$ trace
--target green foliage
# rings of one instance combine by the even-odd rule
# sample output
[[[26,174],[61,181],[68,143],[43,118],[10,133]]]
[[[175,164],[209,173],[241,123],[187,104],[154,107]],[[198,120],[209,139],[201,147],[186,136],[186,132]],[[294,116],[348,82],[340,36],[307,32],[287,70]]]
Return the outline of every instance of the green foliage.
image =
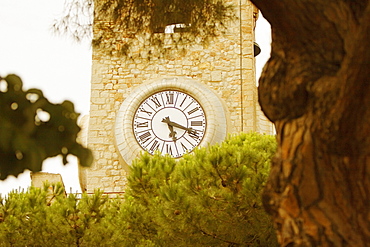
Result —
[[[229,139],[222,144],[196,150],[177,162],[169,157],[143,155],[140,160],[133,164],[129,179],[129,188],[127,192],[132,212],[128,213],[127,221],[131,223],[131,229],[134,235],[130,238],[137,238],[136,244],[144,239],[158,246],[185,246],[276,246],[276,241],[271,221],[263,209],[260,196],[264,184],[268,176],[270,160],[276,149],[276,143],[272,137],[253,133],[240,135]]]
[[[92,195],[83,194],[80,199],[74,194],[65,195],[64,191],[60,185],[51,186],[47,185],[42,189],[32,187],[25,192],[12,191],[6,198],[1,198],[0,211],[0,246],[94,246],[117,246],[115,240],[124,241],[120,236],[114,238],[114,234],[118,235],[117,229],[114,225],[116,214],[120,207],[122,200],[108,199],[101,191],[97,191]]]
[[[48,185],[44,189],[32,188],[25,192],[19,192],[13,191],[5,198],[1,198],[0,213],[1,217],[0,232],[0,246],[48,246],[48,243],[57,241],[57,226],[53,226],[48,223],[52,216],[49,211],[49,206],[54,198],[62,195],[64,191],[59,184],[58,186],[52,186],[53,190],[51,194],[48,193]],[[49,230],[51,234],[47,234]]]
[[[43,189],[31,188],[25,192],[12,192],[5,198],[0,198],[0,247],[5,246],[139,246],[277,246],[272,224],[262,207],[260,195],[268,173],[270,160],[277,147],[273,137],[251,133],[228,138],[224,143],[207,148],[201,148],[179,160],[166,156],[145,154],[133,164],[130,176],[128,177],[129,185],[124,198],[107,198],[100,190],[91,195],[84,194],[79,198],[73,194],[66,196],[60,185],[51,186],[47,184]]]
[[[123,45],[116,50],[119,54],[127,56],[134,56],[135,52],[130,49],[132,45],[139,46],[147,54],[144,56],[156,56],[155,53],[160,51],[157,55],[166,51],[165,45],[166,41],[171,43],[171,50],[176,44],[189,45],[197,43],[205,43],[225,30],[228,21],[235,19],[234,7],[225,1],[217,0],[189,0],[185,1],[171,0],[113,0],[95,1],[93,5],[93,0],[70,0],[65,9],[65,15],[54,23],[54,29],[62,33],[66,32],[74,37],[78,40],[92,30],[93,14],[95,29],[93,43],[96,50],[100,48],[106,52],[112,52],[113,44],[116,40]],[[179,24],[183,25],[175,35],[163,35],[166,27],[174,24]],[[86,15],[91,18],[88,22]]]
[[[41,170],[42,163],[46,158],[55,156],[62,155],[64,164],[67,163],[66,157],[70,154],[77,156],[82,166],[89,166],[92,161],[92,152],[76,142],[77,135],[80,129],[77,123],[78,114],[74,110],[73,102],[65,101],[60,104],[52,104],[45,98],[40,90],[36,89],[31,89],[23,91],[23,84],[20,78],[15,75],[9,75],[4,78],[0,78],[0,180],[6,179],[8,175],[17,175],[27,169],[36,172]]]

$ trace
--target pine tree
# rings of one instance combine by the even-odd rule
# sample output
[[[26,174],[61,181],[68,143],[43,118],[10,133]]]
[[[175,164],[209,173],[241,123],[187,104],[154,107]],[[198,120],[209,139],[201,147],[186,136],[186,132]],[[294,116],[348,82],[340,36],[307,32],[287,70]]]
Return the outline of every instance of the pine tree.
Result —
[[[132,166],[127,193],[124,198],[109,198],[98,190],[92,195],[84,194],[80,197],[75,194],[66,195],[60,184],[53,185],[45,184],[44,188],[30,188],[26,191],[13,191],[4,198],[0,198],[0,247],[21,246],[76,246],[80,247],[103,246],[171,246],[277,246],[271,220],[263,210],[260,196],[269,171],[270,160],[276,148],[276,143],[272,137],[251,133],[232,137],[221,144],[206,148],[200,148],[178,160],[168,156],[143,154]]]
[[[129,209],[126,220],[130,223],[133,237],[137,239],[137,244],[144,240],[158,246],[272,246],[277,245],[271,221],[263,210],[260,195],[269,170],[269,163],[277,145],[272,137],[252,133],[244,134],[231,138],[219,145],[195,150],[194,154],[190,154],[178,161],[166,156],[164,157],[158,154],[153,157],[145,155],[133,165],[129,181],[128,201],[130,201]]]

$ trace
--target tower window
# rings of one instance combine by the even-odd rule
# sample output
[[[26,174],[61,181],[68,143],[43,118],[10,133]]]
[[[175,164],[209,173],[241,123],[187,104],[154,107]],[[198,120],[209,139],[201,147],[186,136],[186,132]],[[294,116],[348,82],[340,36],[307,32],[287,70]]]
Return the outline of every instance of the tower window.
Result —
[[[155,28],[155,32],[158,33],[171,33],[188,32],[190,28],[190,21],[189,16],[188,16],[181,12],[166,12],[162,17],[162,21],[161,25],[160,25]]]
[[[190,25],[191,24],[187,25],[184,23],[180,23],[176,24],[171,24],[166,26],[164,32],[165,33],[174,33],[185,32],[189,31]]]

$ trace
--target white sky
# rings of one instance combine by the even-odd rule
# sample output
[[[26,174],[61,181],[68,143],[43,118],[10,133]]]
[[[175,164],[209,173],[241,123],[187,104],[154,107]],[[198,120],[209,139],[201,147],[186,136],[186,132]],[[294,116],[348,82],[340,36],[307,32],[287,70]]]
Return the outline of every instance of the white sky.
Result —
[[[75,105],[76,111],[84,115],[89,114],[91,66],[91,48],[88,42],[80,44],[76,43],[69,38],[54,35],[51,28],[54,19],[61,15],[65,0],[0,0],[0,75],[5,76],[13,72],[22,78],[25,89],[32,88],[41,88],[45,96],[53,103],[60,103],[65,100],[71,100]],[[43,172],[61,173],[67,191],[80,191],[78,179],[77,164],[75,157],[70,157],[68,166],[63,166],[60,158],[54,158],[46,160],[43,165]],[[256,39],[262,50],[261,54],[257,58],[257,75],[259,75],[270,53],[270,27],[266,20],[260,18],[257,24]],[[10,177],[4,181],[0,181],[0,193],[4,194],[14,189],[30,187],[30,172],[25,172],[17,177]]]

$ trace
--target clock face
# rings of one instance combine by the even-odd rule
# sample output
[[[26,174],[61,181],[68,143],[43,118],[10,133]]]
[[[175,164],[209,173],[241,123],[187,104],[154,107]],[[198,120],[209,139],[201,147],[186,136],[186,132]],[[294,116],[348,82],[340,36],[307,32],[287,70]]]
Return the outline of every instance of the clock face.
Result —
[[[130,92],[120,106],[115,117],[115,127],[114,131],[115,139],[115,145],[122,159],[125,169],[132,164],[133,160],[137,158],[143,150],[153,154],[157,151],[163,154],[168,154],[177,158],[193,151],[195,147],[200,146],[204,147],[218,143],[224,140],[228,132],[229,122],[229,114],[225,105],[215,92],[202,83],[187,77],[175,76],[177,77],[165,77],[155,78],[139,85]]]
[[[186,153],[192,151],[195,147],[199,145],[202,140],[206,130],[206,117],[203,109],[196,99],[188,94],[179,91],[171,90],[167,90],[155,93],[146,98],[137,108],[133,120],[133,128],[135,139],[141,148],[152,154],[157,150],[163,154],[168,154],[176,158],[182,156]]]

